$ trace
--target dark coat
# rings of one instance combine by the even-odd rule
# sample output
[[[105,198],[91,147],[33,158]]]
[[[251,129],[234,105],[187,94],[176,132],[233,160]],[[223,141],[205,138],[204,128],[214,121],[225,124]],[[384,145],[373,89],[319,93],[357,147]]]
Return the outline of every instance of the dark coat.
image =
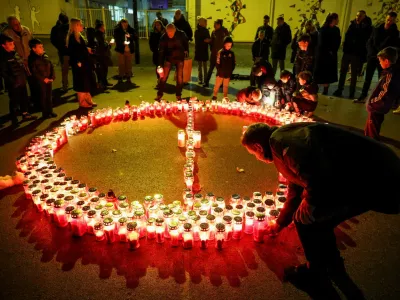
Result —
[[[72,71],[73,77],[73,89],[77,92],[90,92],[92,87],[93,80],[92,73],[93,69],[92,64],[90,60],[86,42],[81,36],[78,44],[73,34],[69,38],[68,48],[70,55],[70,63]],[[81,63],[81,67],[77,66],[79,61]]]
[[[221,28],[217,30],[212,31],[211,38],[211,44],[210,42],[211,52],[210,61],[216,61],[216,58],[219,50],[223,48],[224,42],[225,37],[229,36],[229,32],[226,28],[221,26]]]
[[[179,20],[175,20],[175,17],[173,23],[177,29],[181,30],[182,31],[185,33],[189,41],[192,41],[193,39],[193,33],[192,29],[190,25],[187,21],[183,15],[182,15],[180,19]]]
[[[288,225],[292,220],[293,215],[303,198],[311,205],[315,206],[314,217],[317,219],[331,216],[335,211],[342,210],[347,207],[361,207],[387,213],[399,213],[400,190],[393,188],[400,180],[400,161],[397,155],[387,146],[372,139],[344,129],[327,124],[317,123],[298,123],[283,126],[273,132],[269,139],[271,150],[271,157],[277,169],[289,182],[287,201],[277,221],[282,226]],[[352,149],[357,155],[351,155],[347,149]],[[343,186],[347,186],[344,193]]]
[[[222,49],[218,52],[216,61],[217,75],[219,77],[226,78],[230,78],[235,68],[236,64],[235,55],[233,51],[229,50]]]
[[[125,52],[125,41],[129,41],[130,42],[129,47],[130,53],[134,53],[135,51],[135,44],[138,40],[138,36],[135,29],[128,25],[128,27],[126,31],[125,32],[120,24],[115,27],[114,31],[115,47],[115,51],[122,54]],[[128,38],[126,38],[126,34],[128,34],[131,36]]]
[[[174,36],[171,40],[166,33],[161,36],[159,46],[159,65],[163,66],[165,61],[175,64],[184,61],[185,57],[184,52],[189,50],[188,40],[185,33],[177,29]]]
[[[372,32],[372,27],[369,23],[367,19],[365,19],[358,25],[354,19],[351,23],[345,35],[345,38],[343,46],[343,53],[356,56],[361,57],[362,61],[366,61],[367,51],[367,43],[370,36]]]
[[[255,60],[255,58],[261,58],[268,61],[269,57],[270,49],[269,50],[270,45],[268,41],[264,38],[263,40],[258,39],[253,43],[252,48],[252,52],[253,60]]]
[[[278,82],[279,92],[280,99],[284,98],[283,99],[287,102],[286,103],[291,101],[293,94],[296,90],[297,84],[296,79],[294,75],[291,75],[287,83],[283,83],[280,79]]]
[[[159,53],[158,52],[160,40],[161,36],[163,35],[165,31],[164,30],[160,32],[154,31],[153,30],[150,34],[149,45],[152,52],[152,58],[153,64],[157,66],[159,65],[158,62]]]
[[[338,27],[323,26],[319,32],[317,52],[315,62],[314,79],[317,84],[329,84],[338,81],[338,65],[337,52],[340,46],[341,40],[340,31]]]
[[[167,26],[169,22],[168,21],[166,18],[161,17],[160,19],[157,18],[156,20],[160,20],[164,26],[165,28]]]
[[[105,37],[105,33],[101,32],[100,30],[96,30],[95,32],[95,36],[96,44],[97,46],[95,55],[98,61],[103,61],[105,62],[107,66],[112,66],[113,64],[111,57],[111,45],[106,41]]]
[[[286,49],[292,40],[292,36],[290,26],[286,23],[282,24],[284,25],[278,26],[277,26],[274,32],[271,44],[271,59],[285,60],[286,56]]]
[[[268,25],[266,26],[263,25],[263,26],[258,27],[257,32],[256,30],[255,40],[254,38],[255,42],[258,38],[258,35],[260,31],[264,31],[265,33],[265,38],[269,44],[270,46],[273,36],[273,34],[274,32],[272,27]]]
[[[196,30],[195,33],[195,55],[194,60],[199,61],[208,61],[209,57],[208,49],[209,47],[209,43],[207,43],[203,40],[210,38],[210,34],[208,29],[198,25]]]
[[[378,52],[389,46],[395,47],[399,47],[399,32],[396,24],[391,25],[391,26],[387,31],[384,27],[384,24],[381,24],[373,29],[372,33],[369,40],[367,44],[367,58],[375,58]]]
[[[69,24],[56,24],[52,29],[51,31],[50,40],[53,45],[58,51],[61,56],[67,56],[68,54],[68,49],[66,43],[66,38],[68,34],[69,30]]]
[[[372,112],[383,114],[387,114],[396,102],[400,94],[400,70],[392,67],[382,70],[381,76],[377,85],[371,94],[369,99],[367,102],[367,111]]]
[[[310,32],[306,33],[310,35],[310,42],[307,51],[311,56],[315,56],[316,50],[318,43],[318,33],[319,32],[315,31],[311,33]],[[292,41],[291,46],[292,51],[291,58],[291,63],[294,63],[297,52],[298,50],[299,52],[298,39],[299,39],[301,34],[298,31]]]
[[[54,66],[46,53],[41,56],[38,55],[31,50],[30,54],[28,58],[28,62],[29,68],[31,73],[37,81],[39,83],[43,83],[45,78],[51,79],[54,80],[55,78]]]
[[[13,51],[11,52],[7,52],[3,49],[0,49],[1,53],[1,60],[0,65],[1,75],[4,79],[4,82],[7,89],[11,89],[23,86],[27,83],[25,67],[24,66],[23,59],[19,56],[17,52]]]
[[[296,57],[294,63],[294,69],[295,75],[298,75],[300,72],[305,71],[310,71],[312,74],[314,67],[314,57],[307,51],[305,51],[299,50],[296,55]]]

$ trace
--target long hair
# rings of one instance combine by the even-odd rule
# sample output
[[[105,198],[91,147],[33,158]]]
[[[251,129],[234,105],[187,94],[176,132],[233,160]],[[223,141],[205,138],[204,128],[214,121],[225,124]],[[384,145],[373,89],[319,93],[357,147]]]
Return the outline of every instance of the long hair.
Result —
[[[330,25],[334,19],[335,20],[338,19],[338,14],[336,13],[329,13],[327,16],[323,25],[323,27],[330,26]]]
[[[158,22],[161,26],[161,32],[165,31],[165,27],[163,23],[161,23],[163,22],[159,20],[155,20],[153,23],[152,29],[154,33],[155,31],[156,33],[156,25]]]
[[[68,48],[69,39],[70,35],[72,35],[73,34],[77,42],[80,43],[81,33],[77,30],[77,26],[81,23],[81,20],[76,18],[71,18],[70,22],[68,36],[67,34],[66,41],[66,45]]]

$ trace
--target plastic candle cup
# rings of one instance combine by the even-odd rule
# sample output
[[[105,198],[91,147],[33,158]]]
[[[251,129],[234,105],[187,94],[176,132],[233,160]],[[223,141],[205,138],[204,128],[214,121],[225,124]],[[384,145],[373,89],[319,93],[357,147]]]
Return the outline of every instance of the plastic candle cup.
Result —
[[[215,200],[218,205],[218,207],[222,207],[220,208],[225,209],[225,203],[224,198],[220,197],[217,197],[216,200]]]
[[[115,242],[116,238],[115,237],[115,226],[112,218],[108,217],[103,220],[104,230],[105,235],[108,242],[108,243],[112,243]]]
[[[200,226],[200,234],[199,232],[200,238],[200,248],[202,249],[206,249],[208,248],[209,232],[209,224],[207,223],[201,223]]]
[[[225,215],[231,215],[232,217],[232,213],[233,207],[230,205],[226,205],[225,208]]]
[[[164,243],[164,235],[165,231],[164,220],[161,218],[157,218],[156,221],[156,229],[155,227],[156,235],[156,242],[159,243]]]
[[[224,216],[223,219],[225,227],[225,239],[226,241],[230,241],[232,238],[232,217],[230,216]]]
[[[255,199],[263,200],[262,199],[262,193],[258,192],[254,192],[253,195],[253,203]]]
[[[139,234],[137,231],[137,223],[135,222],[129,222],[127,225],[127,234],[129,242],[130,250],[134,250],[139,248],[140,247]]]
[[[32,199],[34,203],[37,208],[38,209],[39,209],[40,199],[40,197],[42,193],[40,189],[37,189],[32,192]]]
[[[170,209],[166,209],[163,213],[163,215],[165,227],[164,237],[166,238],[170,238],[169,229],[168,225],[171,221],[171,218],[173,214],[171,210]]]
[[[183,225],[184,231],[182,235],[183,244],[183,248],[185,249],[189,249],[193,248],[194,238],[193,240],[192,224],[188,223],[186,223]]]
[[[223,250],[223,246],[225,238],[225,226],[223,223],[219,223],[217,224],[216,225],[215,243],[216,250]]]
[[[160,204],[164,202],[164,199],[162,194],[155,194],[154,196],[154,200],[156,204]]]
[[[234,222],[233,227],[233,231],[232,238],[235,239],[241,239],[242,237],[242,233],[243,221],[242,217],[238,216],[235,216],[233,220]]]
[[[263,241],[264,236],[266,232],[266,225],[267,225],[265,221],[265,214],[259,213],[256,214],[256,219],[254,223],[253,236],[254,241],[260,243],[264,242]]]
[[[223,214],[223,209],[221,207],[217,206],[217,207],[213,209],[213,213],[216,217],[216,222],[218,223],[222,222]]]
[[[149,218],[147,221],[147,228],[146,226],[147,238],[148,240],[155,239],[156,235],[155,228],[155,221],[157,221],[153,218]]]
[[[72,234],[75,236],[79,237],[83,236],[86,232],[87,230],[87,226],[85,221],[83,217],[82,211],[80,209],[76,209],[71,212],[71,226]]]
[[[209,212],[210,212],[211,208],[211,202],[207,199],[202,199],[201,202],[201,209],[206,211]]]
[[[94,232],[96,241],[103,241],[105,236],[104,229],[104,227],[102,223],[96,223],[94,226]]]
[[[65,214],[68,222],[71,222],[71,214],[74,209],[75,211],[75,206],[71,205],[67,205],[69,206],[66,206],[65,210]]]
[[[127,236],[127,225],[126,227],[127,221],[128,221],[126,217],[122,217],[117,221],[118,227],[118,237],[120,242],[126,242],[128,241]]]
[[[85,218],[85,219],[87,226],[87,232],[90,234],[94,234],[94,227],[97,222],[96,218],[97,212],[94,210],[89,210],[86,215]]]
[[[239,194],[233,194],[231,197],[230,204],[233,206],[235,206],[241,203],[241,198]]]
[[[146,196],[144,199],[144,206],[146,210],[147,211],[151,205],[152,206],[154,203],[154,197],[152,196]]]
[[[215,221],[216,217],[214,215],[210,214],[208,215],[207,216],[206,221],[209,225],[209,240],[214,240],[215,238],[215,234],[216,230],[215,225]]]
[[[139,232],[140,236],[140,238],[142,238],[146,236],[146,223],[143,210],[136,210],[134,214],[134,218],[135,222],[137,222],[138,229],[136,230]]]
[[[194,147],[197,149],[201,148],[201,132],[199,131],[194,131],[193,135],[194,143]]]
[[[247,211],[245,215],[245,223],[244,230],[245,234],[253,234],[254,219],[255,213],[252,211]]]
[[[46,209],[46,202],[48,198],[49,200],[49,194],[41,194],[40,196],[40,200],[38,204],[37,203],[37,208],[39,212],[41,212]]]
[[[54,205],[55,199],[53,198],[49,198],[51,199],[47,199],[45,205],[46,205],[46,209],[45,207],[44,211],[47,217],[49,217],[51,222],[54,222]]]
[[[178,228],[178,223],[174,221],[171,221],[169,225],[169,233],[171,241],[171,247],[178,247],[179,245],[179,232],[177,228]]]
[[[276,203],[276,209],[281,209],[283,208],[286,201],[286,197],[282,196],[283,197],[278,197]]]
[[[114,222],[116,224],[118,224],[118,220],[122,217],[122,214],[120,210],[113,210],[111,214]]]
[[[65,213],[64,202],[65,201],[61,199],[54,201],[54,211],[55,221],[58,227],[64,227],[68,225],[68,221]]]
[[[183,130],[179,130],[178,133],[178,147],[185,147],[185,132]]]

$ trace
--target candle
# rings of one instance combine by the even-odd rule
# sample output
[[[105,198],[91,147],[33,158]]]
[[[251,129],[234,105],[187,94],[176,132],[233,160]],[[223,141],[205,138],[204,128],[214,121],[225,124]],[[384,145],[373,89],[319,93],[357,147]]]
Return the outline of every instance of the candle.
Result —
[[[83,212],[79,209],[75,209],[71,214],[71,226],[72,234],[75,236],[79,237],[83,236],[86,232],[87,231],[87,227],[86,222],[85,223],[82,213]]]
[[[218,223],[216,226],[217,231],[215,237],[215,246],[217,250],[222,250],[225,238],[225,225],[221,223]]]
[[[164,232],[165,234],[164,220],[162,218],[158,218],[156,221],[156,242],[159,243],[164,243]]]
[[[241,239],[242,237],[242,229],[243,223],[242,225],[243,220],[242,217],[237,216],[235,217],[234,218],[233,231],[232,238],[235,239]]]
[[[90,234],[95,234],[94,227],[96,223],[96,216],[97,212],[94,210],[89,210],[86,216],[85,216],[87,227],[87,232]]]
[[[105,235],[108,242],[108,243],[112,243],[115,242],[115,226],[112,218],[108,217],[103,220],[104,228]]]
[[[127,218],[123,217],[118,220],[118,233],[119,241],[122,242],[126,242],[128,241],[127,234],[127,225],[126,227]]]
[[[102,223],[96,223],[94,226],[94,230],[96,241],[100,241],[104,240],[104,232],[103,227],[104,227]]]
[[[153,239],[155,239],[156,235],[155,230],[156,229],[154,223],[155,223],[155,219],[153,218],[149,218],[147,221],[147,229],[146,227],[147,234],[147,238],[148,240]]]
[[[225,239],[226,241],[230,241],[232,238],[232,217],[230,216],[224,216],[223,219],[225,227]]]
[[[201,223],[200,226],[200,248],[203,249],[207,249],[208,245],[209,235],[209,224],[207,223]]]
[[[259,213],[256,216],[257,218],[254,223],[253,234],[253,238],[255,242],[262,243],[263,241],[264,236],[266,232],[266,225],[265,218],[265,214]]]
[[[188,223],[185,223],[184,226],[184,231],[182,236],[183,242],[183,248],[186,249],[190,249],[193,247],[193,243],[194,239],[193,240],[192,224]]]
[[[247,234],[253,234],[254,218],[255,213],[251,211],[247,211],[245,215],[245,227],[244,232]]]
[[[171,247],[178,247],[179,245],[179,233],[177,229],[177,225],[179,225],[175,222],[171,222],[169,225],[169,233],[171,241]]]
[[[134,231],[130,231],[128,236],[129,240],[130,250],[134,250],[139,248],[140,247],[139,236],[138,232]]]
[[[194,147],[197,149],[201,148],[201,132],[199,131],[194,131],[193,135],[194,143]]]

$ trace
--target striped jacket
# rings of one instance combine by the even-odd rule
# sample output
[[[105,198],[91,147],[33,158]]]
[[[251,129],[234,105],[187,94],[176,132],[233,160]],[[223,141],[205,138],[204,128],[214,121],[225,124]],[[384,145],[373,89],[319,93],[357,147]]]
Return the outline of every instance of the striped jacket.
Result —
[[[381,76],[377,85],[373,91],[367,103],[367,111],[370,112],[384,114],[388,113],[397,99],[400,95],[400,82],[399,71],[394,69],[395,68],[391,67],[390,68],[383,70]]]

